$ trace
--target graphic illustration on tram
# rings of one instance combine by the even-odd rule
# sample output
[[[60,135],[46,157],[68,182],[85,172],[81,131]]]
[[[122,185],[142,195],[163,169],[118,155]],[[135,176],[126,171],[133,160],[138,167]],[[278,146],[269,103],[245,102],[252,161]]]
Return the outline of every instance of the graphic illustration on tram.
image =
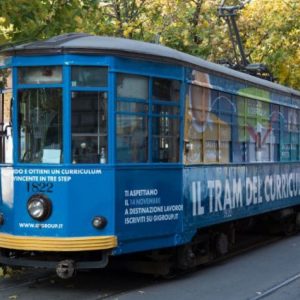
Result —
[[[5,265],[50,268],[56,269],[58,275],[63,278],[71,277],[77,269],[105,268],[110,260],[137,253],[159,273],[164,275],[175,269],[185,269],[204,263],[229,252],[235,244],[235,233],[244,228],[245,222],[255,224],[263,217],[271,224],[276,223],[282,231],[291,232],[299,228],[300,180],[300,131],[299,126],[300,92],[280,85],[237,72],[163,46],[124,39],[94,36],[85,34],[66,34],[49,39],[5,49],[1,51],[0,170],[0,263]]]

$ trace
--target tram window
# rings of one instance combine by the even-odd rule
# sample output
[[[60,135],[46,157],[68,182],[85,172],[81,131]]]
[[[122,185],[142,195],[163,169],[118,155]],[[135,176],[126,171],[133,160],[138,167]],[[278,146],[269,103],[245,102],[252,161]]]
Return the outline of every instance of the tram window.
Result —
[[[49,89],[32,89],[20,90],[18,94],[19,116],[19,158],[21,162],[36,163],[60,163],[62,155],[62,90],[57,88],[53,88]]]
[[[278,161],[279,159],[279,154],[280,134],[280,121],[281,117],[280,112],[279,105],[275,104],[271,104],[270,127],[271,125],[270,138],[270,160],[273,161]]]
[[[245,151],[246,133],[245,120],[245,116],[239,115],[238,115],[236,119],[236,124],[234,124],[232,128],[233,128],[232,134],[233,138],[232,146],[233,152],[232,157],[232,161],[236,163],[243,162],[245,162]]]
[[[299,111],[295,109],[263,101],[243,97],[239,96],[235,97],[225,93],[207,89],[199,86],[191,85],[186,104],[185,135],[185,162],[188,164],[207,163],[250,162],[283,161],[298,160],[300,156],[300,142]],[[203,99],[208,99],[207,103]]]
[[[295,109],[282,106],[280,107],[281,123],[281,127],[280,150],[280,160],[283,161],[298,160],[299,154],[298,155],[299,149],[299,112]]]
[[[191,110],[192,104],[189,97],[186,97],[186,102],[185,125],[185,130],[184,134],[185,146],[184,152],[185,150],[185,160],[186,164],[198,164],[202,162],[203,162],[203,135],[202,131],[198,131],[196,126],[194,116],[195,118],[195,111]]]
[[[232,130],[233,116],[236,112],[236,108],[231,95],[199,86],[191,85],[189,95],[192,98],[187,98],[186,127],[185,135],[186,147],[185,151],[186,155],[186,162],[189,164],[202,163],[229,163],[231,158]],[[197,151],[199,151],[199,155],[195,155]]]
[[[136,99],[140,99],[147,100],[148,98],[148,81],[147,77],[124,74],[118,74],[117,79],[117,97],[120,98],[125,98],[133,100]]]
[[[280,160],[283,161],[289,161],[291,158],[291,134],[289,120],[289,115],[290,111],[289,111],[288,107],[282,106],[280,108],[281,116],[282,114],[283,118],[281,118],[281,133],[282,133],[280,141]]]
[[[134,75],[122,74],[121,73],[117,75],[117,109],[118,113],[116,118],[117,128],[117,136],[116,145],[117,149],[116,153],[118,162],[125,163],[143,163],[148,161],[148,119],[147,115],[149,111],[148,98],[149,100],[149,87],[148,83],[149,79],[147,77]]]
[[[256,160],[256,132],[257,128],[256,119],[256,100],[249,99],[245,99],[245,152],[246,150],[245,157],[247,162],[255,162]]]
[[[176,80],[162,79],[158,78],[154,78],[153,80],[152,91],[152,96],[153,100],[172,101],[179,101],[180,97],[180,82]]]
[[[180,96],[180,82],[175,80],[153,78],[152,95],[153,103],[152,110],[153,114],[152,123],[152,162],[179,162],[179,128],[180,124],[179,117],[179,108],[178,103]],[[168,101],[170,105],[165,105],[163,101]]]
[[[119,114],[117,117],[117,161],[120,162],[138,163],[147,162],[148,156],[148,120],[146,116],[129,115],[125,115]]]
[[[79,86],[84,87],[103,87],[107,86],[108,82],[107,83],[108,73],[108,69],[105,67],[83,66],[73,66],[71,69],[71,82],[73,87]]]
[[[261,140],[258,140],[257,143],[256,151],[261,151],[257,156],[257,161],[261,161],[263,162],[267,161],[271,161],[271,145],[272,139],[271,141],[270,122],[270,111],[271,107],[270,103],[265,102],[261,101],[257,101],[257,138]]]
[[[160,115],[162,116],[152,118],[152,146],[153,150],[152,157],[153,162],[178,162],[179,158],[179,119],[171,118],[165,115]]]
[[[299,123],[298,116],[298,111],[295,109],[289,108],[288,111],[288,131],[290,135],[290,148],[291,146],[290,153],[290,160],[297,160],[298,158],[299,135],[298,124]]]
[[[230,162],[230,150],[231,140],[231,131],[229,126],[228,123],[224,123],[226,124],[220,124],[219,131],[220,131],[219,136],[220,137],[219,144],[219,162],[222,163],[226,163]]]
[[[0,89],[12,89],[12,70],[10,69],[0,69]]]
[[[73,163],[107,163],[107,94],[104,92],[72,92],[72,99],[72,159]]]
[[[148,111],[148,104],[135,102],[123,101],[118,101],[117,104],[117,110],[118,112],[137,113],[147,113]]]
[[[160,114],[162,112],[169,115],[178,116],[179,114],[179,106],[171,106],[155,104],[152,108],[152,112],[155,114]]]
[[[134,162],[139,163],[151,161],[156,162],[179,162],[179,135],[180,111],[179,107],[180,85],[179,81],[155,78],[151,81],[148,77],[134,75],[122,74],[117,74],[117,162]],[[149,109],[149,81],[153,83],[152,90],[152,105]],[[148,127],[148,121],[150,117],[151,123],[151,131]],[[148,148],[152,149],[152,153],[148,155]],[[149,138],[148,131],[153,132]],[[149,140],[151,144],[148,146]]]
[[[245,162],[246,158],[245,159],[246,141],[246,136],[245,115],[245,98],[241,97],[242,96],[237,96],[236,99],[236,111],[235,116],[232,127],[232,161],[235,163]]]
[[[188,164],[195,164],[203,162],[205,154],[205,147],[206,149],[204,133],[207,127],[206,122],[209,111],[209,107],[210,97],[209,90],[195,85],[190,85],[186,100],[185,128],[185,159]]]
[[[216,140],[211,140],[207,139],[204,143],[204,162],[207,163],[214,163],[218,162],[218,141]]]
[[[229,163],[231,160],[234,154],[232,153],[233,149],[232,145],[234,140],[236,141],[236,136],[234,131],[236,124],[236,117],[237,113],[236,100],[230,93],[220,92],[216,93],[213,89],[212,94],[212,99],[213,103],[218,103],[218,106],[216,114],[218,118],[217,122],[219,126],[218,141],[219,145],[218,154],[219,155],[218,160],[219,163]],[[212,106],[216,106],[216,104],[212,104]]]
[[[219,156],[222,157],[223,155],[218,151],[219,145],[219,125],[216,121],[218,120],[210,120],[207,122],[207,126],[204,131],[203,134],[204,142],[203,140],[204,146],[204,162],[207,163],[217,163],[219,160]]]
[[[18,68],[18,80],[20,84],[55,84],[62,83],[62,68],[58,66],[42,66],[40,67],[22,67]]]

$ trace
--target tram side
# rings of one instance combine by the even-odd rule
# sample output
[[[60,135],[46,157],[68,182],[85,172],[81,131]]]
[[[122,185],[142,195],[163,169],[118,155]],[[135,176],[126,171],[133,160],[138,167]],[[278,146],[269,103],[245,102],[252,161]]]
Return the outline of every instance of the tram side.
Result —
[[[237,79],[221,76],[194,70],[189,83],[189,92],[186,99],[186,105],[184,137],[184,184],[185,224],[187,230],[192,230],[196,234],[197,230],[218,224],[232,224],[229,222],[273,212],[277,219],[289,228],[296,227],[299,216],[300,188],[299,139],[299,97],[257,85]]]
[[[217,74],[212,70],[185,68],[181,102],[174,98],[174,82],[171,78],[162,80],[158,91],[166,90],[170,92],[166,99],[164,94],[151,96],[155,99],[151,104],[160,105],[160,109],[149,118],[161,131],[157,136],[152,132],[151,145],[157,137],[157,148],[149,148],[158,152],[147,152],[153,164],[140,164],[146,161],[145,149],[140,146],[138,150],[140,157],[131,164],[116,167],[116,184],[117,198],[116,209],[117,213],[116,226],[122,246],[113,253],[118,254],[177,246],[181,249],[195,243],[195,239],[202,240],[208,230],[218,225],[217,232],[225,234],[228,240],[240,226],[237,221],[270,213],[271,218],[276,219],[284,232],[296,227],[297,223],[300,198],[299,149],[299,98],[290,94],[223,74]],[[183,118],[182,130],[179,125],[179,116],[174,112],[179,111],[180,104]],[[168,106],[162,107],[166,100],[169,101]],[[153,84],[156,79],[150,79],[149,85]],[[176,82],[177,90],[180,84]],[[180,131],[180,137],[175,134]]]

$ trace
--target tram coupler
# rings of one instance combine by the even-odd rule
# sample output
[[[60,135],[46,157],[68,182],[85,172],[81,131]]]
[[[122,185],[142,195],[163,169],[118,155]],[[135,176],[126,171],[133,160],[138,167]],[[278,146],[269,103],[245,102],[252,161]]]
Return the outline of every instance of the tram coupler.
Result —
[[[56,273],[59,278],[63,279],[67,279],[72,278],[75,274],[76,269],[75,266],[75,261],[71,260],[64,260],[59,262],[56,268]]]

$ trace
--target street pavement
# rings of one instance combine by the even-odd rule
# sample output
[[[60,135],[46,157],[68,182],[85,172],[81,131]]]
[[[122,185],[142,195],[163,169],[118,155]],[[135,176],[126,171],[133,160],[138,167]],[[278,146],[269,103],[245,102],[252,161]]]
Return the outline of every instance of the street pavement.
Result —
[[[300,300],[300,235],[284,239],[260,248],[252,250],[230,259],[175,278],[171,280],[158,279],[148,276],[122,271],[111,271],[105,270],[89,272],[81,272],[73,279],[66,281],[59,280],[54,273],[30,271],[5,279],[0,279],[0,299],[35,300],[75,300],[79,299],[96,300],[106,299],[125,300],[163,300],[174,299],[193,300],[197,299],[208,300]]]

